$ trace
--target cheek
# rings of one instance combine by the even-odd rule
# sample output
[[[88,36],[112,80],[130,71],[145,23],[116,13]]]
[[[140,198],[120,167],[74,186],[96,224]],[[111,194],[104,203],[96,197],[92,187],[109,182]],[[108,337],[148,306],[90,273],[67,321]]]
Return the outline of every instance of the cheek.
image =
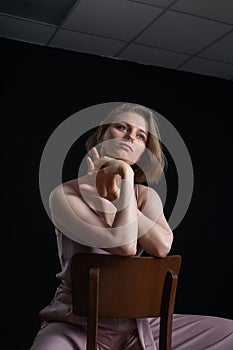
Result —
[[[113,156],[114,152],[115,151],[117,146],[117,142],[119,142],[120,141],[116,138],[104,138],[100,144],[101,154],[101,156],[106,155]]]
[[[109,130],[105,133],[105,134],[103,138],[103,141],[106,141],[111,139],[116,138],[116,136],[114,132],[115,131]]]
[[[143,154],[146,148],[145,144],[137,143],[135,149],[137,155],[140,156]]]

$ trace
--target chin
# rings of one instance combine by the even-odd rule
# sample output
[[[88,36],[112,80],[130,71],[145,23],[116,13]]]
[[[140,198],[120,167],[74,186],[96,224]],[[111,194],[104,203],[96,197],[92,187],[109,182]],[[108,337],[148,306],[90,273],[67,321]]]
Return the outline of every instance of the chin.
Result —
[[[106,152],[105,150],[105,155],[109,157],[124,161],[125,162],[130,165],[132,165],[135,163],[132,160],[125,156],[126,155],[122,153],[124,152]]]
[[[122,157],[115,157],[113,158],[121,160],[130,165],[133,165],[135,163],[130,160],[126,158]]]

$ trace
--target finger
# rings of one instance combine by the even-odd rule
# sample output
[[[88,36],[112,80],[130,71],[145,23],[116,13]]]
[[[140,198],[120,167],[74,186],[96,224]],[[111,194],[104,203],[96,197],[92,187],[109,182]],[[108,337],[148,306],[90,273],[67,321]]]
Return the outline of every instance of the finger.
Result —
[[[106,156],[99,158],[95,159],[97,160],[92,160],[90,157],[90,160],[92,163],[90,170],[90,171],[94,172],[95,170],[95,172],[99,171],[102,167],[106,167],[109,163],[109,162],[113,160],[113,159]]]
[[[104,156],[100,158],[95,161],[94,162],[95,167],[96,171],[97,169],[99,170],[108,166],[111,164],[112,158],[106,157],[108,156]]]
[[[95,167],[93,162],[91,158],[88,156],[86,160],[87,162],[88,170],[88,174],[90,174],[94,171]]]
[[[91,150],[92,155],[94,160],[96,160],[100,158],[99,154],[96,148],[97,147],[93,147]]]

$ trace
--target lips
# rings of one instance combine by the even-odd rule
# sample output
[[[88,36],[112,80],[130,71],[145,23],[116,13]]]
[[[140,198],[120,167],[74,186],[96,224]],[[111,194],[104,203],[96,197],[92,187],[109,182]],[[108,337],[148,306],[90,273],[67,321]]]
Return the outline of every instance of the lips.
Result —
[[[129,151],[133,151],[132,147],[127,143],[121,142],[118,144],[122,147],[120,148],[124,148]]]

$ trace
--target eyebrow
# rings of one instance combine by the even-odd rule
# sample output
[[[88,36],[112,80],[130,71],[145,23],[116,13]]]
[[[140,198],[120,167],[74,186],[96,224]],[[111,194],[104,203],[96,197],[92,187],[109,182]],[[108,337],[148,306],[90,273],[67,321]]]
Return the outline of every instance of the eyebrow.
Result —
[[[123,123],[127,125],[128,126],[132,126],[137,127],[135,125],[127,123],[128,122],[122,121],[118,121],[120,122],[116,122],[113,124],[122,123]],[[147,137],[149,133],[147,133],[149,132],[143,129],[139,128],[137,130],[143,133],[144,133]]]
[[[142,129],[138,129],[138,131],[142,132],[147,136],[148,136],[148,132]]]

